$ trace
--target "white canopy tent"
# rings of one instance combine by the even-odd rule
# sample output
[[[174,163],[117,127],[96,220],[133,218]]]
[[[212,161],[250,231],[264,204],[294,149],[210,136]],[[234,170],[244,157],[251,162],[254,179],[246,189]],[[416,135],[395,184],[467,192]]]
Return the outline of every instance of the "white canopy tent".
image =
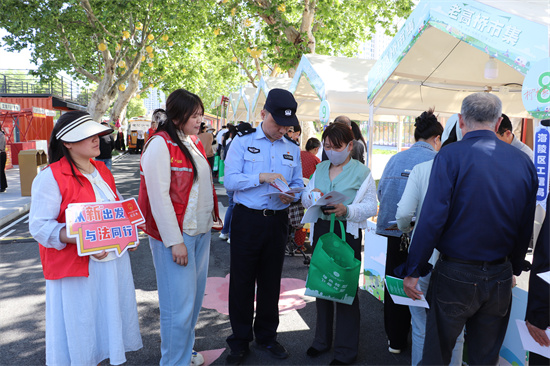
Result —
[[[256,88],[252,87],[242,87],[239,91],[235,93],[231,93],[230,98],[230,105],[229,110],[232,112],[228,114],[228,119],[233,122],[238,121],[244,121],[249,122],[251,114],[250,104],[253,98],[256,93]]]
[[[521,89],[524,77],[532,63],[548,56],[548,24],[550,17],[550,10],[547,0],[537,1],[512,0],[497,2],[493,0],[451,2],[447,1],[426,0],[420,2],[369,73],[368,102],[373,115],[387,108],[404,111],[424,110],[434,106],[437,113],[453,114],[459,112],[463,98],[473,92],[486,91],[496,92],[503,102],[503,112],[513,117],[528,117],[522,102]],[[497,63],[498,75],[490,80],[484,77],[490,56]],[[492,6],[497,4],[503,11]],[[369,146],[373,137],[369,136]],[[372,127],[372,118],[368,123]]]
[[[227,118],[229,121],[233,121],[237,110],[237,106],[240,96],[240,91],[236,91],[238,92],[231,92],[229,96],[229,100],[227,110]]]
[[[329,118],[333,119],[339,115],[345,114],[353,119],[366,120],[368,115],[368,107],[365,103],[367,92],[367,76],[370,69],[374,64],[374,60],[306,54],[302,57],[288,90],[293,93],[298,102],[298,112],[302,119],[320,120],[319,113],[321,102],[327,101],[329,108]]]
[[[260,79],[256,93],[252,99],[251,104],[251,108],[252,112],[251,117],[251,123],[260,121],[261,117],[260,113],[265,103],[268,94],[271,89],[277,88],[281,89],[288,90],[292,79],[285,77],[271,77],[265,76]],[[301,117],[298,113],[298,118],[301,119]]]

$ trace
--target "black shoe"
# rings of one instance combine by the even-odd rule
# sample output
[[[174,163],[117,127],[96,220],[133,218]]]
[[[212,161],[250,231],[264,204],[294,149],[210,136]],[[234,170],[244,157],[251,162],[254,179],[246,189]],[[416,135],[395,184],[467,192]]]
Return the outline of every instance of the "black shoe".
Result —
[[[306,353],[309,357],[315,358],[324,353],[328,351],[328,349],[323,350],[319,350],[313,347],[309,347]]]
[[[231,351],[229,355],[227,356],[225,365],[241,365],[248,354],[250,350],[245,350],[243,351]]]
[[[330,363],[329,365],[349,365],[351,364],[342,361],[336,360],[338,359],[333,359]]]
[[[276,341],[273,341],[265,343],[260,343],[256,342],[256,346],[258,349],[270,352],[271,356],[274,358],[281,359],[285,359],[289,357],[289,353],[288,352],[281,344]]]

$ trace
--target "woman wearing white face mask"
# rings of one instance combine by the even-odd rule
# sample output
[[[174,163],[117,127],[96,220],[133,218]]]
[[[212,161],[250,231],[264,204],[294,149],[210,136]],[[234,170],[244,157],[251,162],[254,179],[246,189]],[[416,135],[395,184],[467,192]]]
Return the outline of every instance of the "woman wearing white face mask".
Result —
[[[316,170],[302,196],[302,203],[307,208],[313,205],[312,192],[319,192],[324,194],[333,191],[337,191],[347,196],[347,200],[324,211],[315,224],[313,241],[314,247],[319,237],[330,231],[330,214],[335,213],[337,219],[344,223],[346,234],[346,241],[353,249],[357,259],[361,260],[361,253],[362,229],[366,228],[368,218],[376,214],[377,208],[375,183],[369,169],[364,165],[350,156],[354,138],[351,130],[343,124],[334,123],[328,126],[322,135],[323,145],[329,160],[319,163]],[[357,295],[352,304],[348,305],[320,299],[316,299],[317,316],[315,337],[311,347],[306,352],[311,357],[315,357],[331,349],[333,337],[333,328],[335,328],[334,347],[334,358],[330,365],[344,365],[354,363],[358,354],[360,317]],[[334,233],[340,237],[340,225],[335,225]],[[335,313],[337,321],[333,327]]]

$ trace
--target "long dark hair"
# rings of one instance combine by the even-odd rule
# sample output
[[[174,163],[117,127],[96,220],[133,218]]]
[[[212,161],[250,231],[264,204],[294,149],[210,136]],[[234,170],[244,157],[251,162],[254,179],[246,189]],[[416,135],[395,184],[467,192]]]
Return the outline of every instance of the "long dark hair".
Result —
[[[71,156],[69,151],[61,140],[57,139],[56,135],[59,131],[70,123],[83,116],[90,115],[86,112],[80,111],[71,111],[66,113],[65,113],[59,118],[52,131],[49,142],[48,153],[48,160],[49,164],[55,163],[65,157],[69,163],[73,175],[81,185],[83,185],[76,173],[77,165]]]
[[[225,148],[227,145],[227,140],[234,138],[235,135],[236,137],[237,132],[237,128],[232,124],[228,124],[226,128],[229,130],[224,134],[224,135],[222,139],[222,146]]]
[[[354,137],[355,140],[359,140],[362,141],[365,146],[367,145],[365,140],[364,139],[359,126],[355,121],[351,121],[351,127]]]
[[[166,101],[166,111],[167,119],[157,127],[157,131],[165,131],[177,145],[187,159],[191,162],[194,176],[194,181],[198,180],[198,172],[193,158],[190,152],[185,146],[179,137],[177,133],[185,125],[196,110],[199,109],[204,113],[204,106],[200,98],[195,94],[183,89],[177,89],[170,94]]]

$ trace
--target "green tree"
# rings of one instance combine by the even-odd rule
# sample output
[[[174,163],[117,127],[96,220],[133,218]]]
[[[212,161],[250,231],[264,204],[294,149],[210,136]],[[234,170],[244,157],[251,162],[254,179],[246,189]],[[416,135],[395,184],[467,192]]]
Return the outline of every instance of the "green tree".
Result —
[[[126,118],[129,119],[133,117],[144,116],[147,112],[142,99],[138,98],[132,98],[129,102],[127,108],[126,114]]]
[[[143,0],[121,1],[90,0],[0,0],[0,23],[9,33],[4,39],[10,51],[17,51],[30,46],[32,53],[32,61],[39,66],[35,73],[45,79],[50,78],[62,70],[75,77],[97,85],[88,106],[88,111],[97,118],[103,115],[110,105],[114,103],[110,118],[114,121],[124,114],[129,101],[137,93],[144,92],[139,86],[160,85],[173,60],[178,60],[200,39],[213,37],[204,37],[204,26],[214,2],[210,0],[201,1],[191,0]],[[202,65],[205,70],[209,65]]]
[[[380,26],[390,35],[396,31],[393,20],[397,17],[406,17],[410,12],[413,4],[410,0],[234,0],[222,0],[211,14],[211,30],[220,40],[219,44],[232,52],[232,61],[240,66],[252,84],[263,74],[275,75],[286,72],[292,77],[303,54],[311,53],[352,56],[356,53],[360,43],[371,38],[375,31],[376,26]]]

